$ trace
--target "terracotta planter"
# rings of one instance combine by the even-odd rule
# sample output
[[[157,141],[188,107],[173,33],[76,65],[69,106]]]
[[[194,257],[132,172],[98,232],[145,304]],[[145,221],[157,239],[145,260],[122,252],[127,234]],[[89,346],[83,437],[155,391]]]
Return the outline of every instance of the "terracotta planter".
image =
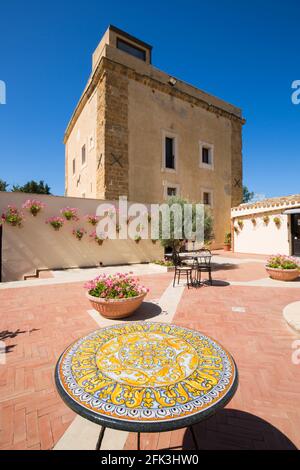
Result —
[[[231,244],[224,244],[224,251],[231,251]]]
[[[88,292],[87,297],[90,301],[92,307],[96,310],[103,316],[110,319],[118,319],[125,318],[131,315],[142,303],[146,295],[146,292],[140,295],[135,297],[124,299],[108,299],[108,300],[91,296]]]
[[[299,277],[300,273],[300,272],[297,268],[295,269],[285,269],[271,268],[266,266],[266,270],[270,277],[271,278],[275,280],[284,281],[291,281],[295,280]]]

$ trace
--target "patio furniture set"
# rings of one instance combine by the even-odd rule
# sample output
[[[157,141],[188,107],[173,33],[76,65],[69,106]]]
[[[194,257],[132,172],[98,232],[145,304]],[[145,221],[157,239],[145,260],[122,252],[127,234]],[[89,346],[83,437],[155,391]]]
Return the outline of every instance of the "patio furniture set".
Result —
[[[187,284],[188,288],[193,287],[199,287],[202,283],[202,273],[208,273],[209,281],[210,285],[213,284],[211,271],[212,271],[211,263],[212,255],[211,251],[207,249],[201,249],[188,252],[189,251],[179,252],[175,252],[169,255],[166,255],[167,257],[171,257],[173,261],[175,270],[174,275],[173,287],[175,287],[176,279],[179,284],[182,275],[186,276]]]

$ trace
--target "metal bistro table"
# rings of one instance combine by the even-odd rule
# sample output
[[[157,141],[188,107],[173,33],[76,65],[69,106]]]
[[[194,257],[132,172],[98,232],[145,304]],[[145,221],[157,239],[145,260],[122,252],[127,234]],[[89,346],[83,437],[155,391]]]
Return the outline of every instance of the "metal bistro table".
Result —
[[[206,254],[202,252],[202,253],[198,251],[186,251],[182,252],[179,252],[178,254],[180,258],[184,261],[185,260],[189,260],[197,263],[198,259],[200,258],[203,260],[208,259],[206,260],[211,259],[213,255],[211,254]],[[195,286],[199,286],[201,285],[201,281],[199,281],[198,276],[197,276],[192,279],[192,285]],[[165,257],[170,258],[174,257],[172,253],[169,253],[165,255]]]
[[[230,354],[217,342],[199,332],[170,324],[143,322],[133,322],[107,327],[96,331],[70,345],[61,356],[56,366],[55,379],[58,392],[67,405],[79,415],[102,426],[96,449],[100,449],[105,427],[138,433],[138,449],[140,449],[140,433],[164,432],[186,427],[190,429],[196,450],[198,446],[192,425],[207,418],[226,405],[235,394],[238,384],[238,375],[235,363]]]

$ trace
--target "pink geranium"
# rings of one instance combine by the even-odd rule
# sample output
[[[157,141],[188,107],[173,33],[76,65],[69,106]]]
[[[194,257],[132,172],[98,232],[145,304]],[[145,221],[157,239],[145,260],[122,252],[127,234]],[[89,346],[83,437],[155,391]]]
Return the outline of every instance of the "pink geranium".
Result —
[[[23,213],[19,211],[20,210],[15,207],[16,206],[8,205],[6,212],[2,213],[1,220],[2,222],[6,222],[8,224],[12,226],[21,226],[23,219],[24,221]]]
[[[85,217],[88,223],[94,226],[99,222],[100,217],[92,214],[87,214],[89,215],[85,215],[87,216]]]
[[[51,225],[54,229],[56,231],[60,230],[60,229],[64,224],[64,219],[60,217],[54,216],[47,219],[45,223]]]
[[[33,216],[37,216],[37,215],[45,206],[45,204],[38,200],[34,199],[29,199],[25,201],[25,202],[22,206],[23,209],[27,209]]]
[[[86,283],[85,286],[91,296],[102,298],[109,299],[115,299],[130,298],[138,296],[142,294],[146,294],[149,290],[144,286],[139,284],[139,280],[131,275],[132,273],[117,273],[113,275],[108,275],[102,274],[94,279]]]
[[[62,208],[61,211],[60,211],[64,218],[69,221],[72,220],[77,221],[79,220],[78,213],[78,209],[76,208],[64,207],[66,208]]]

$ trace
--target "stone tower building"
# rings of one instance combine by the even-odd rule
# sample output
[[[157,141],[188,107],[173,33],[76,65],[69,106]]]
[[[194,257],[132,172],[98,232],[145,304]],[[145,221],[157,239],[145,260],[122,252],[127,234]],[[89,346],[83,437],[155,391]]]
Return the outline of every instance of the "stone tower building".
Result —
[[[222,245],[225,231],[230,227],[230,209],[240,203],[242,198],[242,126],[244,122],[239,108],[206,93],[155,68],[151,63],[151,46],[110,25],[92,56],[92,73],[65,132],[64,142],[66,147],[65,174],[66,195],[110,200],[126,195],[130,201],[149,203],[161,202],[170,195],[180,195],[194,202],[202,202],[211,206],[214,214],[216,242]]]

